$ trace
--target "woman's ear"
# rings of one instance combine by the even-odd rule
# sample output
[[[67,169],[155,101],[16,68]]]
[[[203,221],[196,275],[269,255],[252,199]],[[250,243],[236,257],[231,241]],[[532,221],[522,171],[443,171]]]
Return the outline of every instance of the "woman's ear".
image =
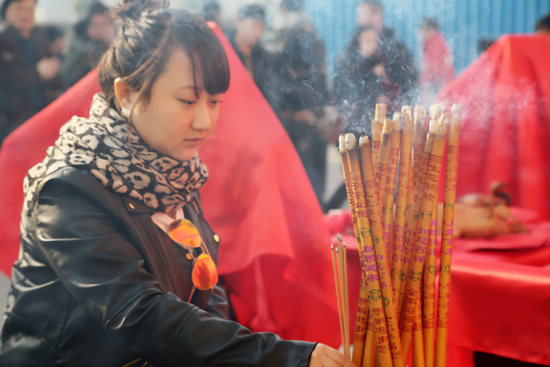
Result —
[[[127,111],[128,116],[123,117],[129,117],[129,113],[134,107],[136,103],[137,96],[137,92],[132,89],[129,85],[120,78],[116,78],[114,82],[114,90],[115,98],[119,107],[121,108],[121,111]]]

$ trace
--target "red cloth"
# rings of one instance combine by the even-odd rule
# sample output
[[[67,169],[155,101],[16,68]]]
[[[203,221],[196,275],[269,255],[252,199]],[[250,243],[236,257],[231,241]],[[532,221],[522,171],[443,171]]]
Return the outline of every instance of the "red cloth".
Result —
[[[443,86],[450,82],[454,77],[454,69],[452,53],[442,34],[437,32],[430,39],[423,43],[423,64],[422,71],[420,75],[420,85],[437,82],[442,86]]]
[[[286,339],[297,339],[323,342],[335,347],[339,342],[338,322],[328,246],[329,238],[318,202],[297,153],[281,125],[218,27],[213,26],[223,44],[228,55],[231,72],[230,88],[224,97],[215,139],[199,153],[209,169],[210,177],[201,192],[205,214],[211,225],[221,236],[219,271],[225,277],[231,301],[238,321],[256,331],[274,331]],[[0,269],[7,274],[17,255],[20,213],[23,201],[22,182],[27,170],[44,157],[46,148],[54,142],[60,126],[74,115],[87,115],[92,95],[99,91],[97,72],[93,71],[57,100],[23,125],[5,140],[0,156],[0,169],[10,179],[0,182],[0,198],[4,206],[0,214]]]
[[[550,219],[550,130],[550,69],[547,64],[550,57],[550,38],[542,35],[508,35],[502,37],[466,70],[442,91],[438,99],[452,103],[460,103],[463,111],[459,153],[457,195],[473,192],[486,192],[491,182],[496,180],[511,184],[512,204],[536,211],[540,218],[546,220]]]

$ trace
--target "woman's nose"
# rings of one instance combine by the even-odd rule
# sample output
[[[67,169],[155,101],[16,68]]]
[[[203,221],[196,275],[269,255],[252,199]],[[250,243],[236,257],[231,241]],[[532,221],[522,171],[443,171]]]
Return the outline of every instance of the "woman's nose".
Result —
[[[213,124],[212,117],[209,110],[208,101],[202,101],[198,103],[195,115],[193,121],[192,125],[193,129],[198,130],[210,130]]]

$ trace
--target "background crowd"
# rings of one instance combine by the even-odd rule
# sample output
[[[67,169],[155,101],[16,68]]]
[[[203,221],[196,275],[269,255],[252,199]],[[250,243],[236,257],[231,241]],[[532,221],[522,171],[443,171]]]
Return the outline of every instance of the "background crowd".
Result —
[[[414,54],[384,22],[384,3],[380,0],[362,0],[357,3],[355,29],[346,46],[335,59],[334,65],[328,65],[326,46],[305,6],[305,0],[282,0],[273,7],[266,7],[264,3],[246,3],[238,8],[233,17],[224,16],[228,3],[214,0],[205,0],[191,10],[220,25],[246,69],[280,120],[297,150],[321,205],[326,210],[340,206],[345,196],[343,186],[327,199],[326,186],[327,153],[341,130],[369,132],[374,103],[387,103],[390,111],[404,104],[432,104],[440,90],[455,77],[453,54],[440,29],[437,18],[425,16],[414,31],[421,45],[421,55],[415,59]],[[41,26],[35,22],[36,0],[4,0],[1,7],[2,29],[0,37],[0,140],[79,80],[93,68],[114,37],[118,26],[107,6],[98,1],[89,4],[86,15],[69,29],[53,25]],[[536,30],[547,31],[549,21],[548,17],[540,19]],[[492,39],[480,39],[479,52],[491,45]]]

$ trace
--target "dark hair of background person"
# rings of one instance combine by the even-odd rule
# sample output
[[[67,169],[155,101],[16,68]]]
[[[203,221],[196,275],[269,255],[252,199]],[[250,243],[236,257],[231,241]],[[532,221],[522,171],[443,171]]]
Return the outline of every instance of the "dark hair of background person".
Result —
[[[375,28],[371,26],[363,26],[358,28],[357,28],[353,34],[351,39],[346,49],[346,53],[358,53],[359,51],[359,38],[361,34],[365,31],[372,31],[376,32]]]
[[[44,26],[39,29],[40,33],[51,43],[55,41],[60,37],[64,37],[65,33],[64,32],[60,27],[52,25],[46,25],[48,26]]]
[[[541,32],[546,32],[550,33],[550,14],[547,15],[539,19],[536,24],[535,29],[536,31]]]
[[[181,10],[167,9],[168,1],[157,1],[147,0],[137,1],[125,0],[119,14],[123,21],[121,29],[110,47],[101,59],[99,66],[99,81],[107,101],[115,105],[114,84],[115,78],[121,78],[129,87],[138,92],[140,100],[148,102],[153,84],[164,69],[169,58],[178,47],[183,49],[191,61],[195,82],[197,78],[196,72],[201,72],[204,88],[211,95],[225,92],[228,88],[230,79],[228,59],[221,43],[215,34],[200,17]]]
[[[487,38],[479,38],[477,42],[478,53],[480,54],[487,50],[495,41],[495,40]]]
[[[201,12],[202,17],[206,21],[218,21],[217,16],[221,11],[221,7],[219,1],[215,0],[207,0],[203,5]]]
[[[251,18],[265,22],[265,12],[264,7],[258,4],[250,4],[239,8],[239,9],[237,13],[237,19],[240,19]]]
[[[302,11],[304,8],[304,0],[282,0],[279,6],[289,11]]]
[[[430,29],[439,30],[439,26],[437,20],[434,18],[430,17],[426,17],[421,21],[420,26],[421,29]]]
[[[361,0],[359,4],[365,4],[370,5],[374,7],[378,8],[381,10],[383,9],[383,5],[381,1],[379,0]]]
[[[89,39],[88,32],[88,28],[92,19],[94,15],[99,14],[105,14],[111,16],[111,10],[103,4],[99,2],[95,2],[90,4],[88,11],[84,19],[80,20],[74,27],[75,34],[79,39],[84,41]]]
[[[5,14],[9,5],[14,2],[18,2],[22,0],[4,0],[0,9],[1,19],[4,20],[5,18]],[[38,0],[34,0],[35,4],[39,1]]]

